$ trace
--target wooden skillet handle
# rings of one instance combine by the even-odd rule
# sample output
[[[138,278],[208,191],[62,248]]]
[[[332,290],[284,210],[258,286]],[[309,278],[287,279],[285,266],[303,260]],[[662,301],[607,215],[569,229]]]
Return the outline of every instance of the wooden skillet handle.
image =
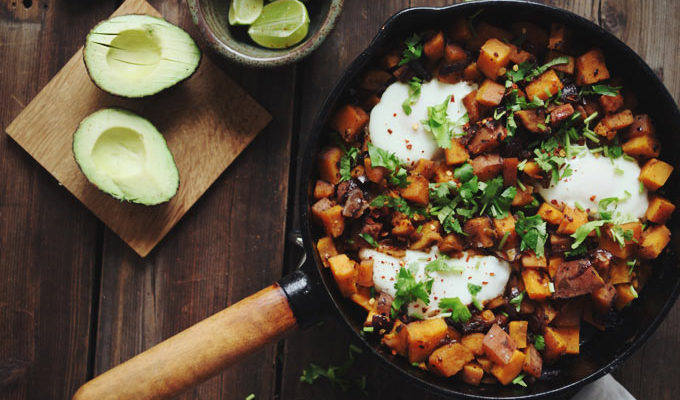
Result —
[[[172,397],[206,380],[246,355],[275,340],[296,327],[297,323],[284,292],[277,283],[244,299],[196,324],[125,362],[98,376],[81,387],[74,396],[74,400],[131,399],[163,399]]]

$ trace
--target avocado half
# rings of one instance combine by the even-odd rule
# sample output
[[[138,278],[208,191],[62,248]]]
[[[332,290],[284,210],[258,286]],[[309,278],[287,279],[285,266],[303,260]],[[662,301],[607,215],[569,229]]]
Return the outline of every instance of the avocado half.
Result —
[[[164,138],[150,121],[129,111],[115,108],[105,108],[95,112],[84,119],[74,134],[73,143],[73,151],[75,160],[88,180],[104,192],[118,199],[146,205],[155,205],[168,201],[176,194],[179,184],[179,174],[172,155]]]
[[[200,49],[193,40],[185,31],[163,19],[146,15],[121,15],[102,22],[93,28],[88,35],[84,49],[84,60],[90,77],[97,86],[108,93],[125,97],[142,97],[152,95],[172,86],[192,75],[198,67],[201,57]]]

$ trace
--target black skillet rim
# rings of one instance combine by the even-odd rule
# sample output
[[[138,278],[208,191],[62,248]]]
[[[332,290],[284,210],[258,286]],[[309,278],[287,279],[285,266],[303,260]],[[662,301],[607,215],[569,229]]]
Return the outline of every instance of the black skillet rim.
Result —
[[[309,273],[318,275],[331,299],[334,311],[338,313],[346,326],[372,353],[397,372],[418,383],[422,387],[441,395],[456,396],[466,399],[536,399],[573,393],[582,386],[599,378],[615,369],[646,341],[655,331],[666,316],[680,294],[680,279],[676,284],[660,311],[644,331],[625,350],[612,360],[584,378],[548,391],[508,397],[496,397],[459,392],[425,380],[394,363],[356,331],[344,311],[346,300],[339,295],[335,286],[329,282],[322,271],[321,264],[313,244],[311,227],[309,217],[309,190],[317,147],[327,117],[335,103],[342,95],[350,83],[365,66],[385,42],[392,27],[398,24],[401,19],[415,18],[419,15],[431,16],[456,10],[462,13],[498,5],[519,6],[552,16],[557,15],[577,26],[586,26],[596,32],[597,38],[604,38],[608,44],[615,46],[614,51],[623,53],[636,61],[637,67],[655,83],[654,92],[662,96],[661,103],[672,104],[673,114],[670,119],[680,121],[680,113],[674,100],[664,85],[640,56],[619,39],[598,25],[572,12],[551,6],[520,0],[483,0],[475,2],[461,3],[443,7],[418,7],[401,10],[386,20],[368,46],[347,68],[323,103],[314,120],[304,154],[299,190],[299,199],[301,226],[306,254],[311,256],[304,268]]]

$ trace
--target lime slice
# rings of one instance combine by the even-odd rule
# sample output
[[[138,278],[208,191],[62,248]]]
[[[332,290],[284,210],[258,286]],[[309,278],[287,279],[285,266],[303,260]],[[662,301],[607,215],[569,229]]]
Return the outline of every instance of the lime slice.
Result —
[[[253,41],[264,47],[271,48],[286,48],[295,45],[304,39],[308,32],[310,19],[306,8],[304,4],[297,0],[278,0],[263,7],[260,17],[250,26],[248,32]]]
[[[248,25],[253,23],[261,15],[263,8],[263,0],[232,0],[230,4],[228,18],[230,25]]]

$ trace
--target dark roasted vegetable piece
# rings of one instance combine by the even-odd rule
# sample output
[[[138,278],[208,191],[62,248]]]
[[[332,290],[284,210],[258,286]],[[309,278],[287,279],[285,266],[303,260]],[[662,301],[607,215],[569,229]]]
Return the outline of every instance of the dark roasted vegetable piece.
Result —
[[[496,233],[490,218],[486,217],[478,217],[466,221],[462,230],[468,235],[467,240],[471,246],[481,248],[490,248],[495,245]]]
[[[470,160],[470,164],[472,165],[474,174],[478,177],[480,181],[487,181],[499,175],[503,169],[503,159],[497,154],[484,154]]]
[[[507,135],[506,127],[496,121],[487,121],[481,125],[468,145],[468,149],[472,155],[477,155],[483,153],[489,152],[497,148]]]
[[[483,338],[483,345],[484,351],[487,357],[496,364],[505,365],[510,362],[517,347],[511,337],[498,325],[494,324]]]
[[[592,266],[590,261],[586,259],[580,259],[562,263],[558,268],[554,280],[555,292],[553,295],[554,298],[569,298],[590,293],[604,286],[604,282],[597,272]]]

